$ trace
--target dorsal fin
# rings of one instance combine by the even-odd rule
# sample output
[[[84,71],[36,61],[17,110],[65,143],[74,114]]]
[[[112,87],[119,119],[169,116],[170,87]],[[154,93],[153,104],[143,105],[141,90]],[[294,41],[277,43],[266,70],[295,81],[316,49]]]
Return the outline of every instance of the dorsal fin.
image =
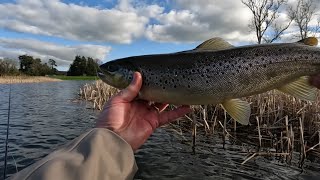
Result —
[[[205,41],[201,44],[196,47],[195,50],[221,50],[228,49],[234,47],[234,46],[229,43],[221,38],[217,37],[216,37]]]
[[[318,41],[317,38],[313,37],[309,37],[304,39],[303,39],[299,41],[298,42],[298,43],[302,43],[306,45],[313,46],[317,46],[318,45]]]

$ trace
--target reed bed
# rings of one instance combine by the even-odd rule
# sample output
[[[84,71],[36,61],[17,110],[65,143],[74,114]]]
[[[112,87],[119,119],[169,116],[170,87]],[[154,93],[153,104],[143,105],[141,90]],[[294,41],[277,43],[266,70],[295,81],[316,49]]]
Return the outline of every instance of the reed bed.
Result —
[[[102,110],[105,103],[110,97],[118,92],[119,91],[115,88],[108,85],[104,83],[100,80],[98,80],[93,83],[89,84],[85,84],[81,89],[80,87],[80,94],[79,92],[80,97],[88,101],[91,101],[93,104],[93,108],[98,110]]]
[[[38,76],[0,76],[0,84],[7,84],[24,83],[32,83],[49,82],[54,82],[61,81],[63,80],[48,77]]]
[[[244,163],[258,156],[274,156],[291,164],[292,155],[293,151],[300,152],[300,157],[299,166],[302,166],[307,155],[314,155],[320,158],[320,97],[318,92],[317,101],[313,102],[300,100],[289,95],[284,94],[278,91],[274,90],[265,93],[248,97],[243,99],[250,103],[252,113],[249,126],[245,126],[239,125],[233,121],[231,117],[218,105],[211,105],[193,106],[194,112],[183,119],[171,124],[171,127],[178,132],[192,132],[192,149],[195,150],[196,142],[196,135],[201,133],[207,135],[220,134],[224,142],[228,140],[238,144],[248,144],[256,148],[247,150],[248,156]],[[104,103],[114,94],[119,91],[99,80],[91,84],[86,84],[80,91],[80,96],[84,99],[93,102],[94,109],[102,110]],[[171,104],[169,107],[174,108]]]

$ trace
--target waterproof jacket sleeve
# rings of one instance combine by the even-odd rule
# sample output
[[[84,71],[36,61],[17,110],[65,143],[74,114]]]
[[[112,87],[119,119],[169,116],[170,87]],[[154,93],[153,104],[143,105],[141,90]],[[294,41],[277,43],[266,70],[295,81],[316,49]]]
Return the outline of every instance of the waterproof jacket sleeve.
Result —
[[[137,166],[134,158],[134,154],[131,146],[115,133],[109,130],[100,128],[95,128],[85,133],[80,136],[56,151],[55,151],[36,163],[24,169],[11,177],[12,179],[27,180],[91,180],[102,179],[111,180],[132,179],[137,170]]]

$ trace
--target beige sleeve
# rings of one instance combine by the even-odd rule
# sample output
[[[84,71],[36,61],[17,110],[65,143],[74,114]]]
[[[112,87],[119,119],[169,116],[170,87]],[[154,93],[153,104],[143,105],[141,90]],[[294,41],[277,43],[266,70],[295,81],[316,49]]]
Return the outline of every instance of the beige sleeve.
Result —
[[[17,173],[11,178],[13,179],[26,180],[24,179],[33,180],[62,180],[66,179],[71,180],[81,180],[110,179],[110,180],[117,179],[132,179],[137,170],[137,166],[134,157],[133,151],[130,145],[113,132],[106,129],[100,129],[96,128],[91,130],[72,141],[58,150],[50,154],[41,160]]]

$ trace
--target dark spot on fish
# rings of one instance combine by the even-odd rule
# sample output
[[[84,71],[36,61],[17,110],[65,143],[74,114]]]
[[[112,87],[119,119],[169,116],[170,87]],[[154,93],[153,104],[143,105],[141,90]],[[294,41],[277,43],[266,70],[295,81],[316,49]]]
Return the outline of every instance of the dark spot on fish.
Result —
[[[176,84],[175,86],[174,84],[174,88],[177,88]]]
[[[221,63],[220,61],[219,66],[222,66],[222,62]]]
[[[264,61],[265,59],[266,58],[262,57],[261,60]]]
[[[265,64],[263,64],[263,67],[266,68],[268,66]]]
[[[280,52],[283,50],[281,48],[277,50]]]
[[[233,59],[235,57],[233,56],[229,56]]]
[[[259,56],[259,54],[257,53],[255,53],[255,56]]]
[[[274,63],[270,60],[269,63],[270,64]]]
[[[162,80],[160,78],[159,82],[162,83]]]
[[[209,82],[207,79],[206,81],[207,85]]]
[[[305,59],[308,59],[308,56],[305,56]]]
[[[239,69],[236,70],[239,74],[240,70]]]
[[[195,73],[195,70],[194,69],[190,70],[193,72],[191,73]]]
[[[244,68],[247,70],[249,70],[249,68],[247,67]]]
[[[186,78],[186,76],[184,75],[182,75],[182,78]]]
[[[189,88],[191,88],[189,84],[188,87]]]
[[[202,74],[201,73],[201,77],[204,77],[206,75]]]
[[[166,84],[168,84],[168,81],[166,80],[163,82]]]
[[[166,89],[163,85],[162,89]]]
[[[249,63],[249,66],[252,67],[252,63]]]

